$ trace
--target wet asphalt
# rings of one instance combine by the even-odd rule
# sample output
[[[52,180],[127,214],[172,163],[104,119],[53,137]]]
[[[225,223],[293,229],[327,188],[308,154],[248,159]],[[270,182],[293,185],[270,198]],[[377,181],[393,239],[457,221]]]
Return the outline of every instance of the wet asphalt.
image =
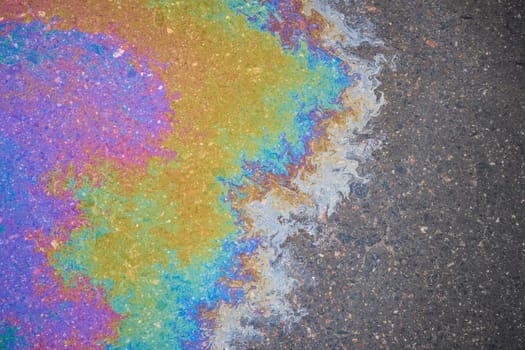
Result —
[[[388,103],[370,126],[371,133],[383,142],[373,161],[362,166],[363,173],[372,176],[367,184],[353,184],[352,193],[321,228],[322,243],[307,234],[299,234],[286,242],[303,273],[300,286],[289,296],[292,304],[309,312],[299,323],[288,326],[277,320],[267,320],[256,326],[264,332],[264,338],[239,344],[239,348],[268,349],[525,349],[525,2],[506,0],[437,1],[379,0],[339,3],[339,9],[346,13],[350,22],[366,18],[376,25],[376,34],[385,41],[385,48],[361,48],[359,54],[366,56],[380,51],[389,59],[398,55],[395,69],[387,64],[379,77]]]

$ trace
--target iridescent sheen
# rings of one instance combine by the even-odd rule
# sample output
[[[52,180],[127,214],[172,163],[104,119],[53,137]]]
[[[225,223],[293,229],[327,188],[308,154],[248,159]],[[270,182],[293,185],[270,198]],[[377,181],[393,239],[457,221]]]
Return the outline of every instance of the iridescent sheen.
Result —
[[[206,348],[213,346],[220,329],[226,327],[220,312],[247,302],[247,293],[263,292],[265,258],[261,250],[274,232],[260,227],[250,208],[278,193],[289,206],[315,205],[315,198],[298,183],[322,168],[317,157],[329,157],[334,131],[346,128],[349,120],[359,120],[360,110],[350,102],[350,89],[364,83],[358,71],[322,39],[330,20],[313,11],[307,15],[302,1],[215,1],[142,1],[48,0],[44,1],[14,1],[0,5],[0,245],[0,348],[107,348],[148,349]],[[254,306],[262,313],[265,305]]]

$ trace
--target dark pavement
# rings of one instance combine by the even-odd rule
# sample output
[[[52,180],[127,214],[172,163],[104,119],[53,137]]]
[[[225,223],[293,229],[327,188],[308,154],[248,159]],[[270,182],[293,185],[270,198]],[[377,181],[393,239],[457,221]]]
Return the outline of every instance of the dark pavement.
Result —
[[[270,322],[261,326],[268,337],[239,347],[264,349],[525,349],[525,34],[525,1],[382,0],[360,2],[359,6],[341,1],[339,5],[353,19],[359,14],[375,23],[377,35],[385,41],[386,47],[379,50],[388,57],[399,55],[396,71],[386,67],[379,78],[388,103],[371,127],[375,137],[384,140],[374,163],[364,165],[364,172],[372,175],[371,181],[348,198],[323,228],[324,240],[317,246],[309,235],[298,235],[287,244],[308,274],[307,281],[290,296],[292,303],[309,311],[301,322],[290,327]],[[379,51],[363,48],[363,55]]]

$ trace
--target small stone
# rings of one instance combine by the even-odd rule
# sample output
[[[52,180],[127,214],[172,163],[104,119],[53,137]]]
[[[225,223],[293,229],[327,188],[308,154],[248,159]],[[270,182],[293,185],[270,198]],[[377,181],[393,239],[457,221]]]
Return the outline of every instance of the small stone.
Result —
[[[436,48],[438,45],[438,43],[434,40],[430,39],[426,39],[428,40],[425,40],[425,43],[432,48]]]
[[[125,51],[121,48],[120,48],[115,52],[114,52],[112,56],[115,58],[121,57],[124,53]]]
[[[399,165],[399,166],[396,167],[396,171],[401,174],[405,174],[407,173],[407,169],[404,167]]]

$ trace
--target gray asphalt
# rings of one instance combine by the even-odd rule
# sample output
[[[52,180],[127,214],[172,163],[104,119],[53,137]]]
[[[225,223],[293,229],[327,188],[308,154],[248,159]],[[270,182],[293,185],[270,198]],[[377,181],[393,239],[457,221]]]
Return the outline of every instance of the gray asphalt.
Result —
[[[383,146],[375,155],[375,162],[363,166],[363,172],[373,174],[368,186],[355,190],[323,228],[326,239],[318,246],[309,235],[299,235],[287,243],[296,258],[317,282],[303,285],[290,296],[293,303],[309,311],[302,321],[290,327],[268,321],[257,326],[265,331],[266,337],[239,347],[259,349],[525,349],[525,1],[380,0],[338,4],[351,20],[366,17],[376,25],[377,34],[387,44],[383,51],[387,57],[400,56],[395,71],[387,67],[379,77],[388,103],[372,126],[375,137],[383,139]],[[377,50],[363,48],[363,56]]]

